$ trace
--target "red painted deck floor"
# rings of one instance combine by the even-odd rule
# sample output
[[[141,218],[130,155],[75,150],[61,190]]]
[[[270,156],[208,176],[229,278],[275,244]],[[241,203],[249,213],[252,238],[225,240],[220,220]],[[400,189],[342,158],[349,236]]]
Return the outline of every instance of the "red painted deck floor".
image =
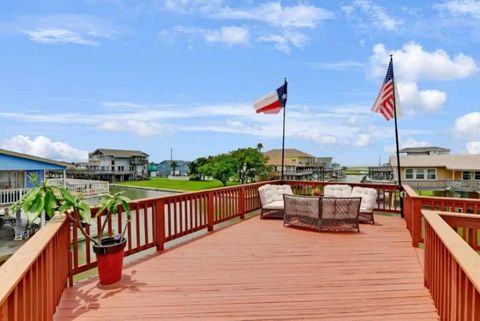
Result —
[[[438,320],[438,316],[428,291],[423,285],[422,270],[403,220],[395,217],[376,216],[377,225],[361,225],[361,233],[318,233],[283,227],[281,221],[261,220],[257,217],[211,234],[205,237],[130,266],[125,269],[122,283],[111,289],[98,289],[96,277],[79,283],[65,291],[56,314],[56,320],[137,320],[142,319],[165,320],[299,320]]]

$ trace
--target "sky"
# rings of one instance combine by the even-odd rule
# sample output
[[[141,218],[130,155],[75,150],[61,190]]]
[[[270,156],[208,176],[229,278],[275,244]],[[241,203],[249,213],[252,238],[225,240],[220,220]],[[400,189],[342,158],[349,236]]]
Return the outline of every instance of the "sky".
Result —
[[[401,116],[398,121],[401,147],[434,145],[450,148],[453,153],[480,153],[480,1],[468,0],[408,1],[354,1],[152,0],[50,0],[36,1],[19,0],[0,2],[0,147],[55,159],[75,162],[87,160],[88,153],[100,147],[141,150],[149,154],[151,162],[169,159],[172,147],[174,159],[189,160],[262,143],[265,149],[281,148],[282,114],[255,114],[253,102],[282,85],[285,76],[288,80],[288,100],[286,110],[286,147],[299,149],[319,157],[330,156],[343,165],[371,165],[386,161],[395,150],[394,124],[371,110],[386,72],[390,54],[393,55],[395,78],[400,98]]]

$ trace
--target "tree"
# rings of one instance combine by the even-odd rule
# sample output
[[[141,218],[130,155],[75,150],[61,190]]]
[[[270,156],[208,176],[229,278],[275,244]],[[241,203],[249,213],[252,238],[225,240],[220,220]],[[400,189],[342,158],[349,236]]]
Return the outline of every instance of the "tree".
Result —
[[[268,158],[261,152],[257,144],[257,148],[240,148],[230,153],[235,160],[235,165],[236,167],[235,172],[239,179],[242,184],[255,180],[255,176],[264,176],[267,174],[268,170],[267,162]]]
[[[204,179],[204,175],[201,175],[203,174],[199,172],[199,168],[207,163],[207,158],[203,157],[201,157],[189,163],[188,168],[189,166],[189,174],[191,178],[191,180],[202,180]]]
[[[178,167],[178,163],[175,161],[171,161],[170,165],[172,172],[172,176],[175,176],[175,172],[177,167]]]
[[[231,154],[221,154],[216,156],[210,157],[208,158],[206,163],[199,167],[199,172],[204,175],[212,177],[222,182],[225,187],[232,176],[233,177],[235,174],[237,166],[235,158],[233,158]]]
[[[263,144],[262,143],[258,143],[257,146],[257,150],[261,152],[261,151],[263,148]]]

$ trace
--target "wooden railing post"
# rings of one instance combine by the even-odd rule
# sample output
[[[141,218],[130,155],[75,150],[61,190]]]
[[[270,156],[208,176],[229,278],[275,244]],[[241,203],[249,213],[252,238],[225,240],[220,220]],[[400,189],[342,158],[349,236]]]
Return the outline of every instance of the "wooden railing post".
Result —
[[[156,250],[159,251],[163,251],[164,249],[164,245],[166,237],[165,234],[165,203],[161,198],[154,203],[155,205],[153,208],[154,212],[155,224],[155,230]]]
[[[207,220],[208,230],[209,232],[213,231],[214,221],[214,192],[210,191],[208,192],[207,207]]]
[[[239,191],[238,204],[240,219],[244,219],[245,217],[245,187],[243,186],[242,185]]]
[[[417,198],[412,198],[411,213],[412,236],[412,246],[414,247],[418,247],[422,239],[422,212],[421,214],[422,206],[422,200]]]

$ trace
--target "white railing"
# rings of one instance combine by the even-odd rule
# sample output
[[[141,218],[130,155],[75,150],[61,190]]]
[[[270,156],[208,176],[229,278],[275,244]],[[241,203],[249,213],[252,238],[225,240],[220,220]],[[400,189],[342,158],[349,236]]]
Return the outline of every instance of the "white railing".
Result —
[[[0,189],[0,206],[5,205],[10,205],[16,202],[27,193],[29,189],[23,188],[17,188],[15,189]]]
[[[66,178],[65,182],[65,186],[67,190],[73,193],[82,193],[86,196],[90,196],[99,195],[105,194],[109,192],[109,181],[88,180],[78,179]],[[64,185],[64,179],[62,178],[54,179],[48,179],[49,184],[56,186],[63,187]]]

